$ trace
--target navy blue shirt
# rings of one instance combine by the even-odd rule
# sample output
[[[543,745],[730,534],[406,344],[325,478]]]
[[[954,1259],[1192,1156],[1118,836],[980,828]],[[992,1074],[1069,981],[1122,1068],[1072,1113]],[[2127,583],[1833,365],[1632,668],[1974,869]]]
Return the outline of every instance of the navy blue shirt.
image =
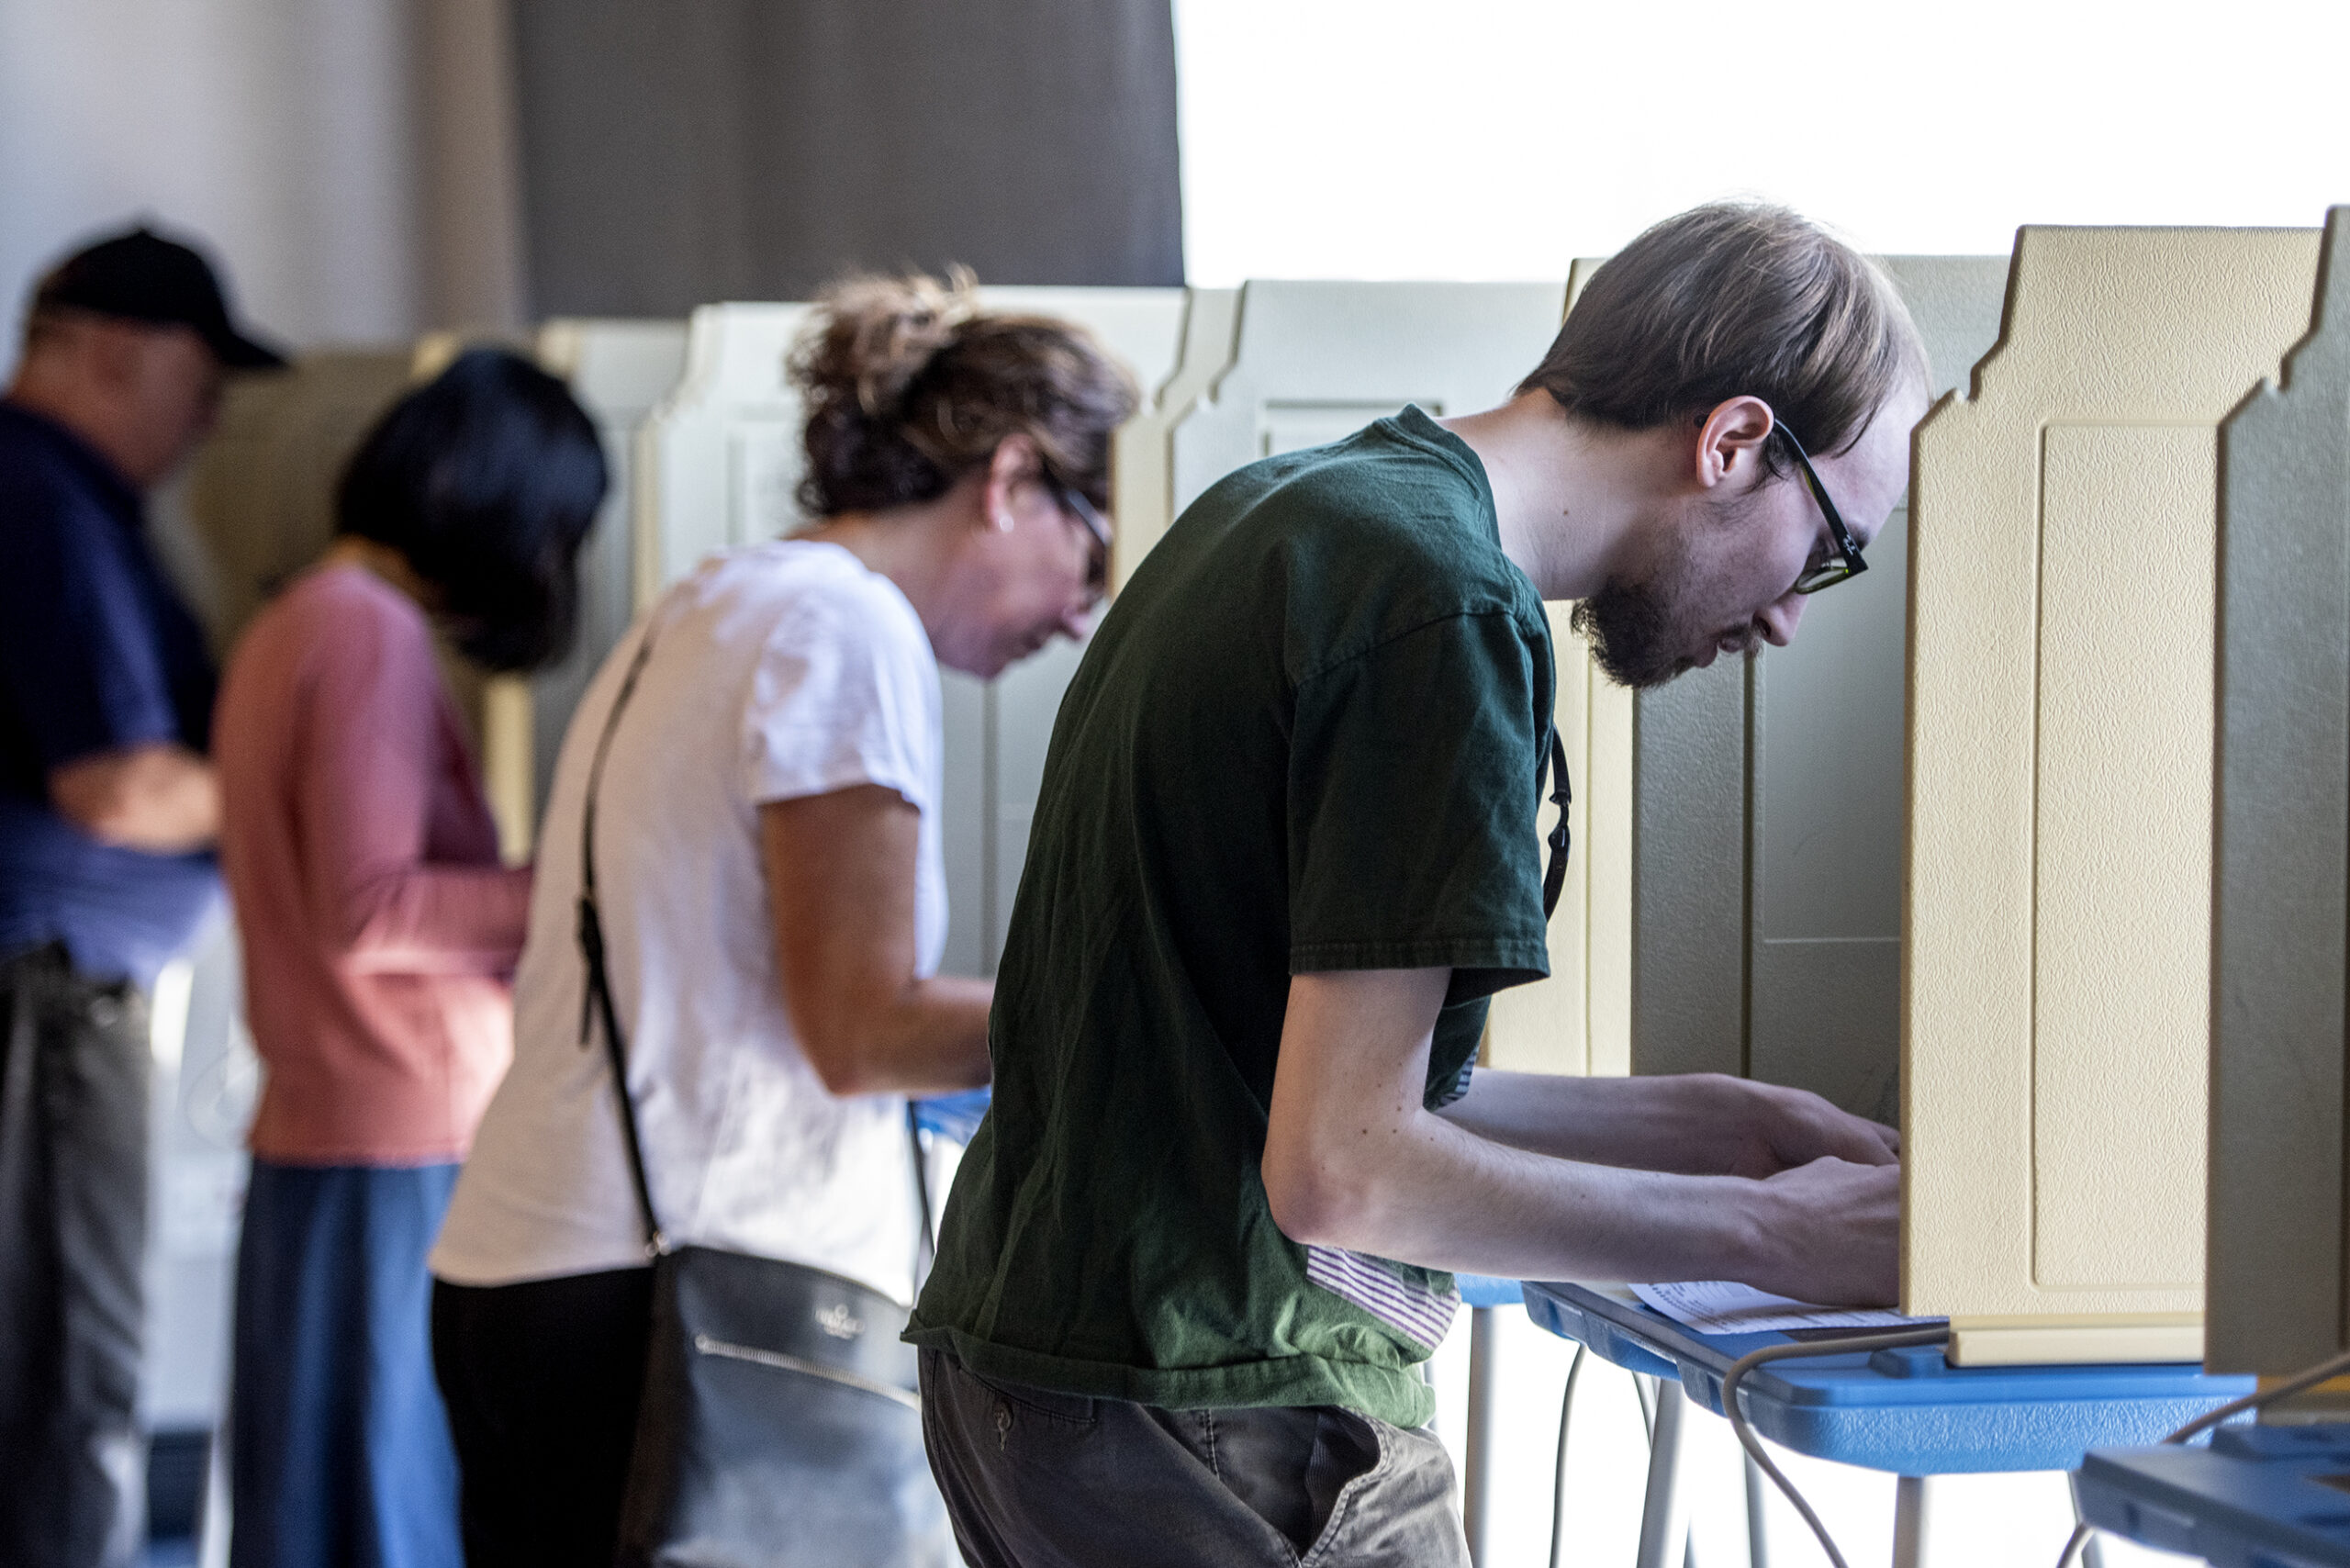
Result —
[[[94,754],[148,743],[176,742],[201,752],[207,746],[216,678],[197,623],[163,576],[147,543],[140,497],[101,454],[59,423],[0,401],[0,955],[62,940],[80,972],[150,984],[160,967],[187,944],[218,893],[218,871],[211,854],[156,855],[102,846],[51,809],[47,784],[50,770]]]

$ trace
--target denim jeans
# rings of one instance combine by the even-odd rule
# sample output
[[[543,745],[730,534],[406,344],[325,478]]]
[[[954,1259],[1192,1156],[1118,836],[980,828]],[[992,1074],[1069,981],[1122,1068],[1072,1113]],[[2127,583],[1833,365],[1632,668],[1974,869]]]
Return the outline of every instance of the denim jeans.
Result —
[[[977,1568],[1468,1568],[1449,1458],[1428,1431],[1404,1429],[1339,1407],[1253,1407],[1170,1410],[1114,1399],[1064,1394],[976,1375],[951,1354],[925,1350],[921,1361],[925,1441],[965,1558]]]

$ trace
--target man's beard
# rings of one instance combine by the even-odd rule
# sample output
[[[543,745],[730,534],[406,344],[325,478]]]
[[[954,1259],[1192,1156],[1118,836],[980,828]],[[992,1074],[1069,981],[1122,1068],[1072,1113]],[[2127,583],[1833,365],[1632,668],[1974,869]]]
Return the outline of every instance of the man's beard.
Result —
[[[1662,686],[1695,666],[1702,650],[1720,634],[1697,626],[1690,609],[1695,571],[1684,545],[1646,579],[1633,583],[1611,578],[1594,595],[1575,603],[1569,626],[1586,640],[1602,671],[1614,682],[1635,690]],[[1758,650],[1758,640],[1750,623],[1739,651],[1751,658]]]

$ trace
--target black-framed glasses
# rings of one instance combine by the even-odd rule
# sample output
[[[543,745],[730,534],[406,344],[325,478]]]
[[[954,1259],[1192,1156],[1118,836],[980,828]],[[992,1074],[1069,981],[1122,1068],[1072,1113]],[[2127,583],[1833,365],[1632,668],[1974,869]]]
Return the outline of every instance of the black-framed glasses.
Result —
[[[1064,510],[1077,519],[1091,540],[1088,558],[1087,588],[1093,600],[1098,602],[1106,593],[1113,542],[1110,525],[1103,514],[1077,488],[1047,472],[1044,482]]]
[[[1828,494],[1801,443],[1784,422],[1774,422],[1774,431],[1785,438],[1830,529],[1833,549],[1816,565],[1807,565],[1793,584],[1793,592],[1808,596],[1866,570],[1862,551]]]

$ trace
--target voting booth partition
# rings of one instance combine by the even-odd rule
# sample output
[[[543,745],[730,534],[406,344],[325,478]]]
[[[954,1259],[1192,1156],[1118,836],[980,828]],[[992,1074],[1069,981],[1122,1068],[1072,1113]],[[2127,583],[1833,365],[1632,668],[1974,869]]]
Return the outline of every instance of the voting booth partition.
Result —
[[[1919,427],[1913,472],[1903,1060],[1905,1310],[1952,1317],[1953,1362],[2191,1361],[2202,1355],[2206,1086],[2210,1058],[2218,424],[2307,330],[2319,241],[2315,230],[2026,228],[2018,236],[2000,342],[1976,368],[1972,396],[1945,398]]]
[[[1906,496],[1865,550],[1868,571],[1807,601],[1798,638],[1751,661],[1724,660],[1638,696],[1631,734],[1636,805],[1628,834],[1633,868],[1631,1068],[1642,1073],[1718,1071],[1811,1090],[1849,1111],[1889,1122],[1897,1121],[1902,859],[1906,834],[1902,772],[1908,534]],[[1874,258],[1897,286],[1922,336],[1935,397],[1961,386],[1998,336],[2009,261],[1998,256],[1889,256]]]
[[[794,495],[803,470],[800,399],[786,373],[787,357],[813,309],[807,304],[743,304],[704,306],[690,321],[683,376],[646,421],[638,440],[634,520],[635,604],[640,612],[710,552],[783,536],[805,522]],[[1082,650],[1061,643],[986,683],[948,672],[944,675],[946,793],[942,812],[951,917],[945,971],[979,976],[993,974],[1025,849],[1053,717]],[[1004,287],[979,291],[984,309],[1056,316],[1084,327],[1132,372],[1146,401],[1173,375],[1186,340],[1186,293],[1180,289]],[[1130,502],[1123,486],[1115,498],[1123,532]],[[1138,520],[1149,513],[1147,492],[1131,503]]]
[[[224,656],[243,627],[274,592],[318,558],[333,532],[333,493],[343,465],[367,431],[408,385],[413,353],[404,346],[322,349],[304,353],[285,371],[236,376],[228,385],[218,423],[194,460],[174,505],[157,519],[169,533],[184,531],[192,551],[172,551],[209,633],[216,656]]]
[[[565,382],[598,430],[607,466],[608,485],[604,501],[578,557],[579,598],[574,644],[565,657],[530,678],[525,824],[534,823],[543,810],[569,718],[595,672],[634,619],[635,567],[632,518],[637,436],[655,409],[679,381],[686,360],[687,325],[681,321],[577,319],[551,320],[536,335],[532,348],[541,365]]]
[[[2210,1004],[2212,1036],[2207,1363],[2211,1371],[2283,1376],[2350,1350],[2350,1253],[2344,1250],[2344,1126],[2350,1112],[2350,992],[2344,961],[2350,954],[2350,207],[2330,212],[2312,321],[2277,381],[2257,386],[2220,429],[2216,870]]]

